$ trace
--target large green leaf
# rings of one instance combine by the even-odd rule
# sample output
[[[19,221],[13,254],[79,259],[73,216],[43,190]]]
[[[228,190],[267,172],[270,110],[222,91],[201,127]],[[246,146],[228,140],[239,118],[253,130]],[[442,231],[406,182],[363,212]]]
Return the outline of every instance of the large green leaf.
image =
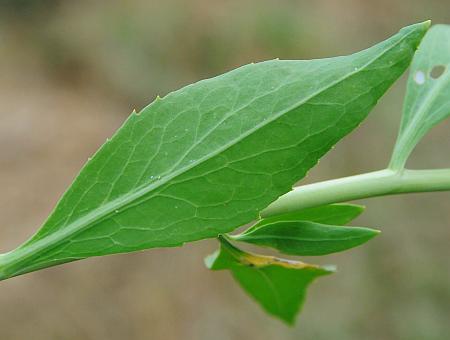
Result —
[[[220,76],[193,84],[155,101],[140,112],[132,114],[111,140],[107,141],[85,166],[38,233],[17,249],[0,257],[0,277],[4,278],[87,257],[140,250],[155,247],[177,246],[187,242],[216,236],[256,219],[260,210],[288,190],[340,139],[358,126],[385,91],[406,69],[429,23],[419,23],[405,28],[389,39],[373,47],[350,56],[308,61],[271,61],[248,65]]]
[[[335,269],[331,267],[321,267],[297,261],[285,260],[268,256],[257,255],[245,252],[235,247],[222,237],[220,237],[221,246],[220,250],[207,257],[205,260],[206,266],[213,270],[229,269],[236,280],[247,293],[251,296],[269,313],[291,324],[295,321],[295,317],[299,311],[304,300],[307,287],[315,278],[332,273]]]
[[[298,221],[291,220],[289,221],[280,221],[267,224],[254,229],[232,237],[233,240],[250,243],[261,246],[272,247],[285,254],[303,256],[312,256],[323,255],[341,251],[355,247],[366,242],[378,234],[379,232],[370,228],[336,226],[323,224],[307,221],[298,220]]]
[[[446,118],[450,115],[450,25],[434,25],[426,35],[413,59],[405,97],[401,127],[391,163],[391,168],[399,168],[403,167],[413,149],[425,134],[434,126]]]

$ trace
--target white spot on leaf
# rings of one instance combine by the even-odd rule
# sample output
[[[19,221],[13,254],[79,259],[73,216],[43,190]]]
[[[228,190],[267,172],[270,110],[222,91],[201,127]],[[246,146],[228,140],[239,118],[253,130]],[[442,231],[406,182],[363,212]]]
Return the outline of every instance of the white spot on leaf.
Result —
[[[417,71],[414,76],[414,81],[419,85],[421,85],[425,83],[425,73],[421,71]]]

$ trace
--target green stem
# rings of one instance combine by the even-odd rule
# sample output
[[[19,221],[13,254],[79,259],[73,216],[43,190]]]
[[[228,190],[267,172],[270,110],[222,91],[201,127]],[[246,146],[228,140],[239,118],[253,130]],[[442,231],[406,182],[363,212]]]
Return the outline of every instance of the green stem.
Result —
[[[261,212],[261,217],[266,217],[288,213],[311,207],[334,203],[379,196],[407,193],[427,192],[438,191],[450,191],[450,169],[422,170],[398,170],[384,169],[386,170],[377,171],[359,175],[321,182],[313,184],[297,187],[290,192],[284,195]]]

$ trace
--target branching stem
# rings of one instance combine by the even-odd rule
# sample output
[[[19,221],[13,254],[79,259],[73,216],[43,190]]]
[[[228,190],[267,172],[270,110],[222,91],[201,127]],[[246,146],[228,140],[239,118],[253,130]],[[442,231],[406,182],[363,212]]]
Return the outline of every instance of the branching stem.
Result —
[[[282,196],[277,200],[261,212],[261,217],[266,217],[283,214],[306,208],[328,204],[372,197],[406,193],[428,192],[439,191],[450,191],[450,169],[422,170],[410,170],[406,169],[398,170],[385,169],[379,171],[306,185],[294,188],[292,191]]]

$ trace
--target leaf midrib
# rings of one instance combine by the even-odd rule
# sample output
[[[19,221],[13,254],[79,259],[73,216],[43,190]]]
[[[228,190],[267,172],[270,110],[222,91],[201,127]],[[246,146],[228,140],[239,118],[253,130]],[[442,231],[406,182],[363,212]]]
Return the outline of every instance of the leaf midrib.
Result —
[[[269,239],[281,240],[298,241],[313,242],[317,243],[322,242],[353,240],[367,237],[369,235],[364,235],[348,237],[344,238],[323,238],[319,239],[309,238],[304,238],[292,236],[266,235],[268,236],[258,235],[253,236],[250,234],[248,234],[243,237],[236,237],[235,239],[240,241],[263,240],[271,240]],[[355,226],[351,228],[356,228]]]
[[[321,224],[331,224],[334,222],[329,222],[327,221],[338,219],[342,217],[346,217],[350,214],[344,212],[340,213],[335,213],[334,215],[330,214],[325,217],[320,218],[300,219],[288,219],[282,220],[279,218],[270,217],[266,219],[263,219],[252,226],[240,235],[247,235],[259,229],[268,225],[275,224],[281,222],[296,222],[300,223],[309,222]],[[350,218],[345,222],[341,224],[339,223],[333,223],[339,226],[342,226],[349,222],[358,216],[354,216]],[[301,187],[298,186],[293,189]]]
[[[39,252],[40,250],[48,248],[50,244],[55,244],[59,241],[63,240],[69,236],[74,235],[107,218],[117,210],[122,211],[126,210],[128,205],[156,189],[189,170],[214,157],[238,143],[254,133],[263,127],[275,121],[289,112],[306,103],[320,94],[345,80],[364,69],[401,43],[415,31],[411,30],[394,43],[380,53],[358,69],[350,72],[344,76],[315,92],[314,93],[270,118],[263,121],[254,127],[217,150],[178,170],[174,171],[172,175],[168,175],[153,183],[126,195],[121,196],[83,216],[62,229],[55,231],[32,243],[28,243],[26,247],[17,249],[11,252],[3,254],[1,261],[10,265],[18,263]],[[12,258],[7,259],[8,255]]]

